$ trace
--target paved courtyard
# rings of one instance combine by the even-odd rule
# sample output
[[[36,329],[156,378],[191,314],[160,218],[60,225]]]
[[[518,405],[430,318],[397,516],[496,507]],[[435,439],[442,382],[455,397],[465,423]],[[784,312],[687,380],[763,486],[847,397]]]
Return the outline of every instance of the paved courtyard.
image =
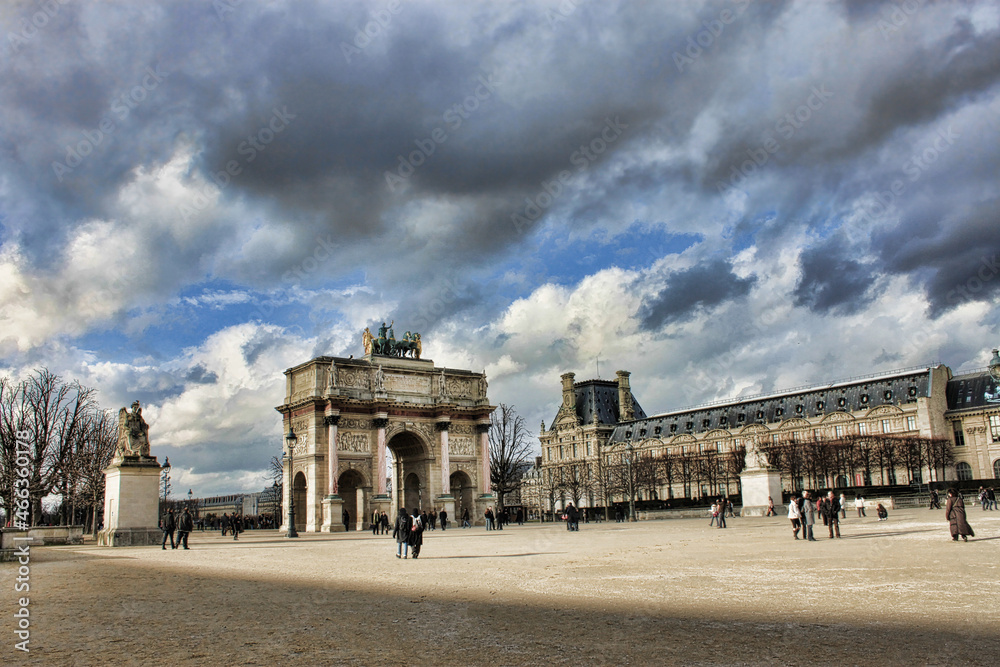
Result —
[[[952,543],[941,511],[892,511],[889,522],[849,517],[842,523],[842,540],[828,540],[822,523],[816,527],[817,542],[793,541],[787,519],[731,518],[725,531],[709,527],[707,518],[619,524],[584,524],[573,534],[560,525],[511,526],[499,533],[480,528],[427,532],[420,560],[396,560],[392,538],[362,533],[305,536],[287,541],[274,531],[246,532],[237,543],[216,533],[193,533],[190,552],[140,548],[103,549],[95,546],[38,548],[31,550],[31,655],[13,650],[14,564],[2,563],[3,664],[285,665],[290,664],[534,665],[629,664],[782,665],[995,664],[1000,653],[1000,513],[970,508],[969,519],[978,536],[968,543]]]

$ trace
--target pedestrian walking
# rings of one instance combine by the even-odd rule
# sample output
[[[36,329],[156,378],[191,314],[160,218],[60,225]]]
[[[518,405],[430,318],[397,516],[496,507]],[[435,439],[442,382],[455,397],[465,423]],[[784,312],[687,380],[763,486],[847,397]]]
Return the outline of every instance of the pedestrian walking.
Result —
[[[727,507],[729,504],[726,498],[720,497],[717,504],[718,515],[717,526],[719,529],[723,529],[727,527],[726,522],[726,517]]]
[[[570,531],[579,531],[579,512],[573,503],[569,503],[566,509],[567,521],[567,529]]]
[[[929,506],[929,510],[937,509],[941,509],[939,500],[939,496],[937,490],[931,489],[930,493]]]
[[[414,508],[414,513],[409,534],[407,540],[412,552],[412,556],[414,559],[418,558],[422,544],[423,522],[422,517],[418,509]]]
[[[462,516],[462,528],[471,528],[470,517],[468,508],[464,508]]]
[[[380,517],[380,534],[389,534],[390,522],[387,513],[383,510]]]
[[[794,497],[790,499],[788,513],[788,517],[791,523],[793,530],[793,535],[795,540],[799,539],[798,535],[801,524],[801,514],[799,504]]]
[[[816,509],[809,491],[803,491],[801,514],[801,520],[803,528],[803,539],[810,541],[816,541],[813,535],[813,527],[815,523],[815,513]]]
[[[342,511],[342,522],[346,531],[349,531],[350,517],[349,513],[346,509]]]
[[[975,536],[973,529],[967,522],[965,506],[964,501],[959,493],[952,487],[948,492],[945,509],[946,518],[949,522],[949,526],[953,541],[958,541],[960,535],[966,543],[969,536]]]
[[[839,500],[831,489],[823,505],[823,510],[829,530],[829,537],[832,539],[841,537],[839,527],[840,509],[841,509]]]
[[[865,502],[863,498],[859,495],[855,498],[855,507],[857,511],[858,518],[866,517],[865,508]]]
[[[711,518],[709,526],[711,527],[717,523],[718,517],[718,506],[714,501],[710,507]]]
[[[438,517],[442,531],[446,530],[448,514],[446,509],[442,508],[438,515]]]
[[[846,507],[847,501],[844,493],[841,493],[839,497],[839,503],[841,511],[841,518],[846,519]]]
[[[174,514],[173,509],[169,509],[161,521],[161,529],[163,533],[162,549],[165,550],[168,537],[171,544],[172,549],[176,548],[174,537],[174,533],[176,528],[176,520]]]
[[[404,508],[400,508],[396,520],[392,536],[397,541],[397,558],[408,558],[409,546],[409,536],[412,525],[412,520],[410,516]]]
[[[484,513],[484,515],[486,526],[486,530],[489,531],[494,529],[494,515],[492,507],[488,507]]]
[[[183,545],[183,549],[188,550],[188,538],[193,529],[193,519],[189,512],[189,508],[185,508],[180,518],[178,526],[178,546]]]

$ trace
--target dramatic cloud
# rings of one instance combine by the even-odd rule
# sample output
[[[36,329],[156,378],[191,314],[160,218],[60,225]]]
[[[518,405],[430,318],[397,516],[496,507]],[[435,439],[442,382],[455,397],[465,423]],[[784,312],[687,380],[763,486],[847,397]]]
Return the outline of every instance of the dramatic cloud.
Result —
[[[398,331],[419,331],[434,361],[490,372],[493,400],[513,403],[533,421],[548,418],[558,400],[558,374],[570,369],[583,376],[629,367],[645,410],[934,360],[980,367],[998,323],[1000,239],[995,232],[1000,191],[1000,9],[992,2],[588,2],[553,0],[525,3],[352,0],[334,3],[249,0],[242,2],[55,3],[46,21],[33,19],[41,4],[24,0],[0,8],[4,39],[0,73],[0,366],[15,376],[42,365],[98,387],[111,407],[143,399],[172,462],[197,493],[251,487],[277,446],[283,368],[318,354],[360,354],[359,331],[377,321],[395,319]]]

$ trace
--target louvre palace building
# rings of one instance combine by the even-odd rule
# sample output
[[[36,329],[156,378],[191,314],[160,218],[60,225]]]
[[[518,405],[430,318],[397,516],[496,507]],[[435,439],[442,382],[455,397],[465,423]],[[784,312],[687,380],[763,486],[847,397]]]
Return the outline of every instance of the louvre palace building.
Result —
[[[543,422],[540,433],[542,455],[526,478],[522,494],[548,509],[561,507],[572,499],[580,507],[594,507],[625,499],[625,489],[609,470],[626,464],[644,468],[642,475],[630,466],[628,476],[638,488],[630,489],[638,500],[695,499],[739,493],[739,475],[750,440],[769,456],[771,465],[782,471],[782,490],[933,484],[940,489],[949,481],[1000,479],[1000,404],[996,379],[1000,374],[1000,360],[995,349],[989,368],[956,375],[945,365],[902,369],[760,395],[721,401],[647,416],[630,390],[630,372],[618,371],[616,380],[576,381],[573,372],[562,375],[562,405],[547,429]]]

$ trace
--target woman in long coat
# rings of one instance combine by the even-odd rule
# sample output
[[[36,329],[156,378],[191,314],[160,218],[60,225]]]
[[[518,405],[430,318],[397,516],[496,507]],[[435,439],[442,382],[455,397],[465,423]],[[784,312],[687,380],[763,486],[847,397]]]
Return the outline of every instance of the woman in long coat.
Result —
[[[408,558],[409,541],[412,524],[411,518],[404,508],[400,508],[398,514],[395,524],[392,536],[397,542],[397,558]]]
[[[951,535],[953,540],[957,541],[960,535],[966,542],[969,536],[974,536],[974,532],[967,522],[964,502],[960,494],[953,488],[948,490],[948,496],[945,508],[946,517],[949,522]]]

